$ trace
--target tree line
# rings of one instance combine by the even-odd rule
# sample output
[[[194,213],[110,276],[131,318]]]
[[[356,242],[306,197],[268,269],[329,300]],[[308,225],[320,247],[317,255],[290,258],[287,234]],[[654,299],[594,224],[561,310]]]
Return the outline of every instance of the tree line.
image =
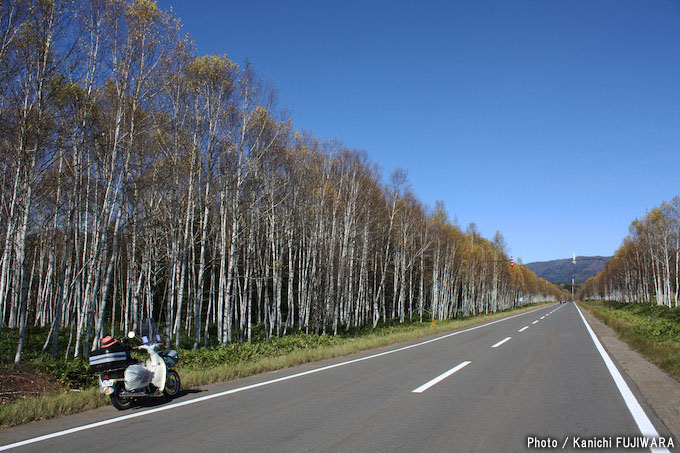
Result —
[[[236,64],[223,55],[198,55],[178,19],[149,0],[4,0],[0,1],[0,326],[20,329],[15,361],[20,361],[28,325],[51,326],[42,351],[56,357],[60,329],[69,329],[66,357],[87,356],[105,334],[134,329],[143,317],[152,316],[168,326],[168,344],[188,333],[195,349],[208,341],[208,325],[217,325],[217,342],[251,341],[254,325],[263,325],[268,336],[281,336],[292,330],[333,334],[353,326],[375,325],[388,319],[439,319],[500,310],[523,303],[559,298],[560,291],[522,266],[510,267],[502,234],[487,241],[472,224],[464,232],[448,219],[443,203],[429,210],[411,193],[405,173],[397,169],[385,184],[377,166],[364,153],[296,130],[277,105],[274,90],[259,78],[250,63]]]
[[[649,211],[642,219],[637,219],[631,223],[628,236],[624,239],[621,246],[602,272],[588,280],[579,295],[580,299],[600,299],[631,303],[648,303],[678,308],[678,291],[680,287],[680,197],[675,196],[670,202],[665,202]]]

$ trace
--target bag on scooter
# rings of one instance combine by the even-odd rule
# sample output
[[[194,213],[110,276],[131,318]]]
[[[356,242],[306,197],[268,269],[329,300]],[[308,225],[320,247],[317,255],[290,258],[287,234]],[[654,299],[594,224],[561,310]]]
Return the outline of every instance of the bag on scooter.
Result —
[[[144,388],[149,385],[154,374],[141,365],[137,364],[135,365],[130,365],[125,371],[125,386],[128,391],[132,391]]]
[[[99,372],[123,368],[126,366],[130,358],[128,349],[124,344],[106,336],[102,342],[102,347],[98,349],[91,351],[89,357],[89,364],[92,371]]]

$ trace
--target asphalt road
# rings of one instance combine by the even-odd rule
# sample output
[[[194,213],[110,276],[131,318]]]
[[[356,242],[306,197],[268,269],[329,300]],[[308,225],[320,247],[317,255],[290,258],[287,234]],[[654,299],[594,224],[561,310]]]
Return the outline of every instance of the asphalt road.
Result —
[[[526,451],[531,438],[557,442],[559,448],[574,449],[574,438],[616,440],[616,436],[640,436],[639,422],[634,418],[574,304],[552,306],[446,336],[440,336],[383,349],[233,381],[198,392],[185,394],[171,402],[119,412],[111,407],[0,431],[0,447],[27,439],[31,442],[12,451],[322,451]],[[632,390],[660,435],[667,435],[667,430],[648,409],[632,385]],[[81,428],[98,421],[100,426]],[[49,438],[34,441],[39,435]]]

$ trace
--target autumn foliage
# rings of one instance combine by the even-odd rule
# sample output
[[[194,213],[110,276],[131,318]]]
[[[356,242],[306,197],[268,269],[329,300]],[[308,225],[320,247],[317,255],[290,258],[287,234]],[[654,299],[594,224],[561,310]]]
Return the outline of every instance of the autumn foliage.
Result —
[[[86,356],[104,335],[134,329],[143,317],[152,316],[168,327],[168,341],[179,342],[180,334],[190,333],[199,348],[215,323],[220,344],[251,341],[253,325],[263,326],[267,336],[281,336],[293,330],[331,333],[392,319],[440,319],[499,310],[539,300],[555,300],[561,292],[522,266],[511,267],[502,235],[487,241],[472,226],[465,232],[448,220],[443,204],[432,210],[423,205],[411,192],[404,172],[396,171],[386,184],[376,166],[364,153],[299,132],[276,106],[274,91],[260,80],[249,63],[237,64],[224,55],[197,55],[189,37],[182,34],[179,20],[150,0],[124,1],[7,0],[0,3],[0,327],[20,330],[16,361],[20,361],[27,325],[51,326],[42,350],[55,356],[60,329],[69,328],[67,356]]]
[[[680,197],[675,197],[669,202],[665,202],[651,210],[641,219],[633,221],[630,226],[630,232],[604,270],[596,276],[589,279],[579,295],[580,299],[600,299],[631,303],[646,303],[671,307],[678,307],[678,293],[680,286],[680,273],[678,272],[680,264]]]

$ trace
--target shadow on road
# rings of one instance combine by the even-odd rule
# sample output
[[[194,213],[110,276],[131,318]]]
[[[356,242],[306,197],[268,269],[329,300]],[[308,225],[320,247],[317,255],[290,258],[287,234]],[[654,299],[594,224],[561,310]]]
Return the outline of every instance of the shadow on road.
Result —
[[[172,402],[176,400],[179,400],[188,395],[193,394],[204,392],[206,390],[194,389],[184,389],[179,391],[177,395],[173,398],[165,397],[154,397],[142,398],[134,402],[130,410],[135,410],[152,408],[164,405]]]

